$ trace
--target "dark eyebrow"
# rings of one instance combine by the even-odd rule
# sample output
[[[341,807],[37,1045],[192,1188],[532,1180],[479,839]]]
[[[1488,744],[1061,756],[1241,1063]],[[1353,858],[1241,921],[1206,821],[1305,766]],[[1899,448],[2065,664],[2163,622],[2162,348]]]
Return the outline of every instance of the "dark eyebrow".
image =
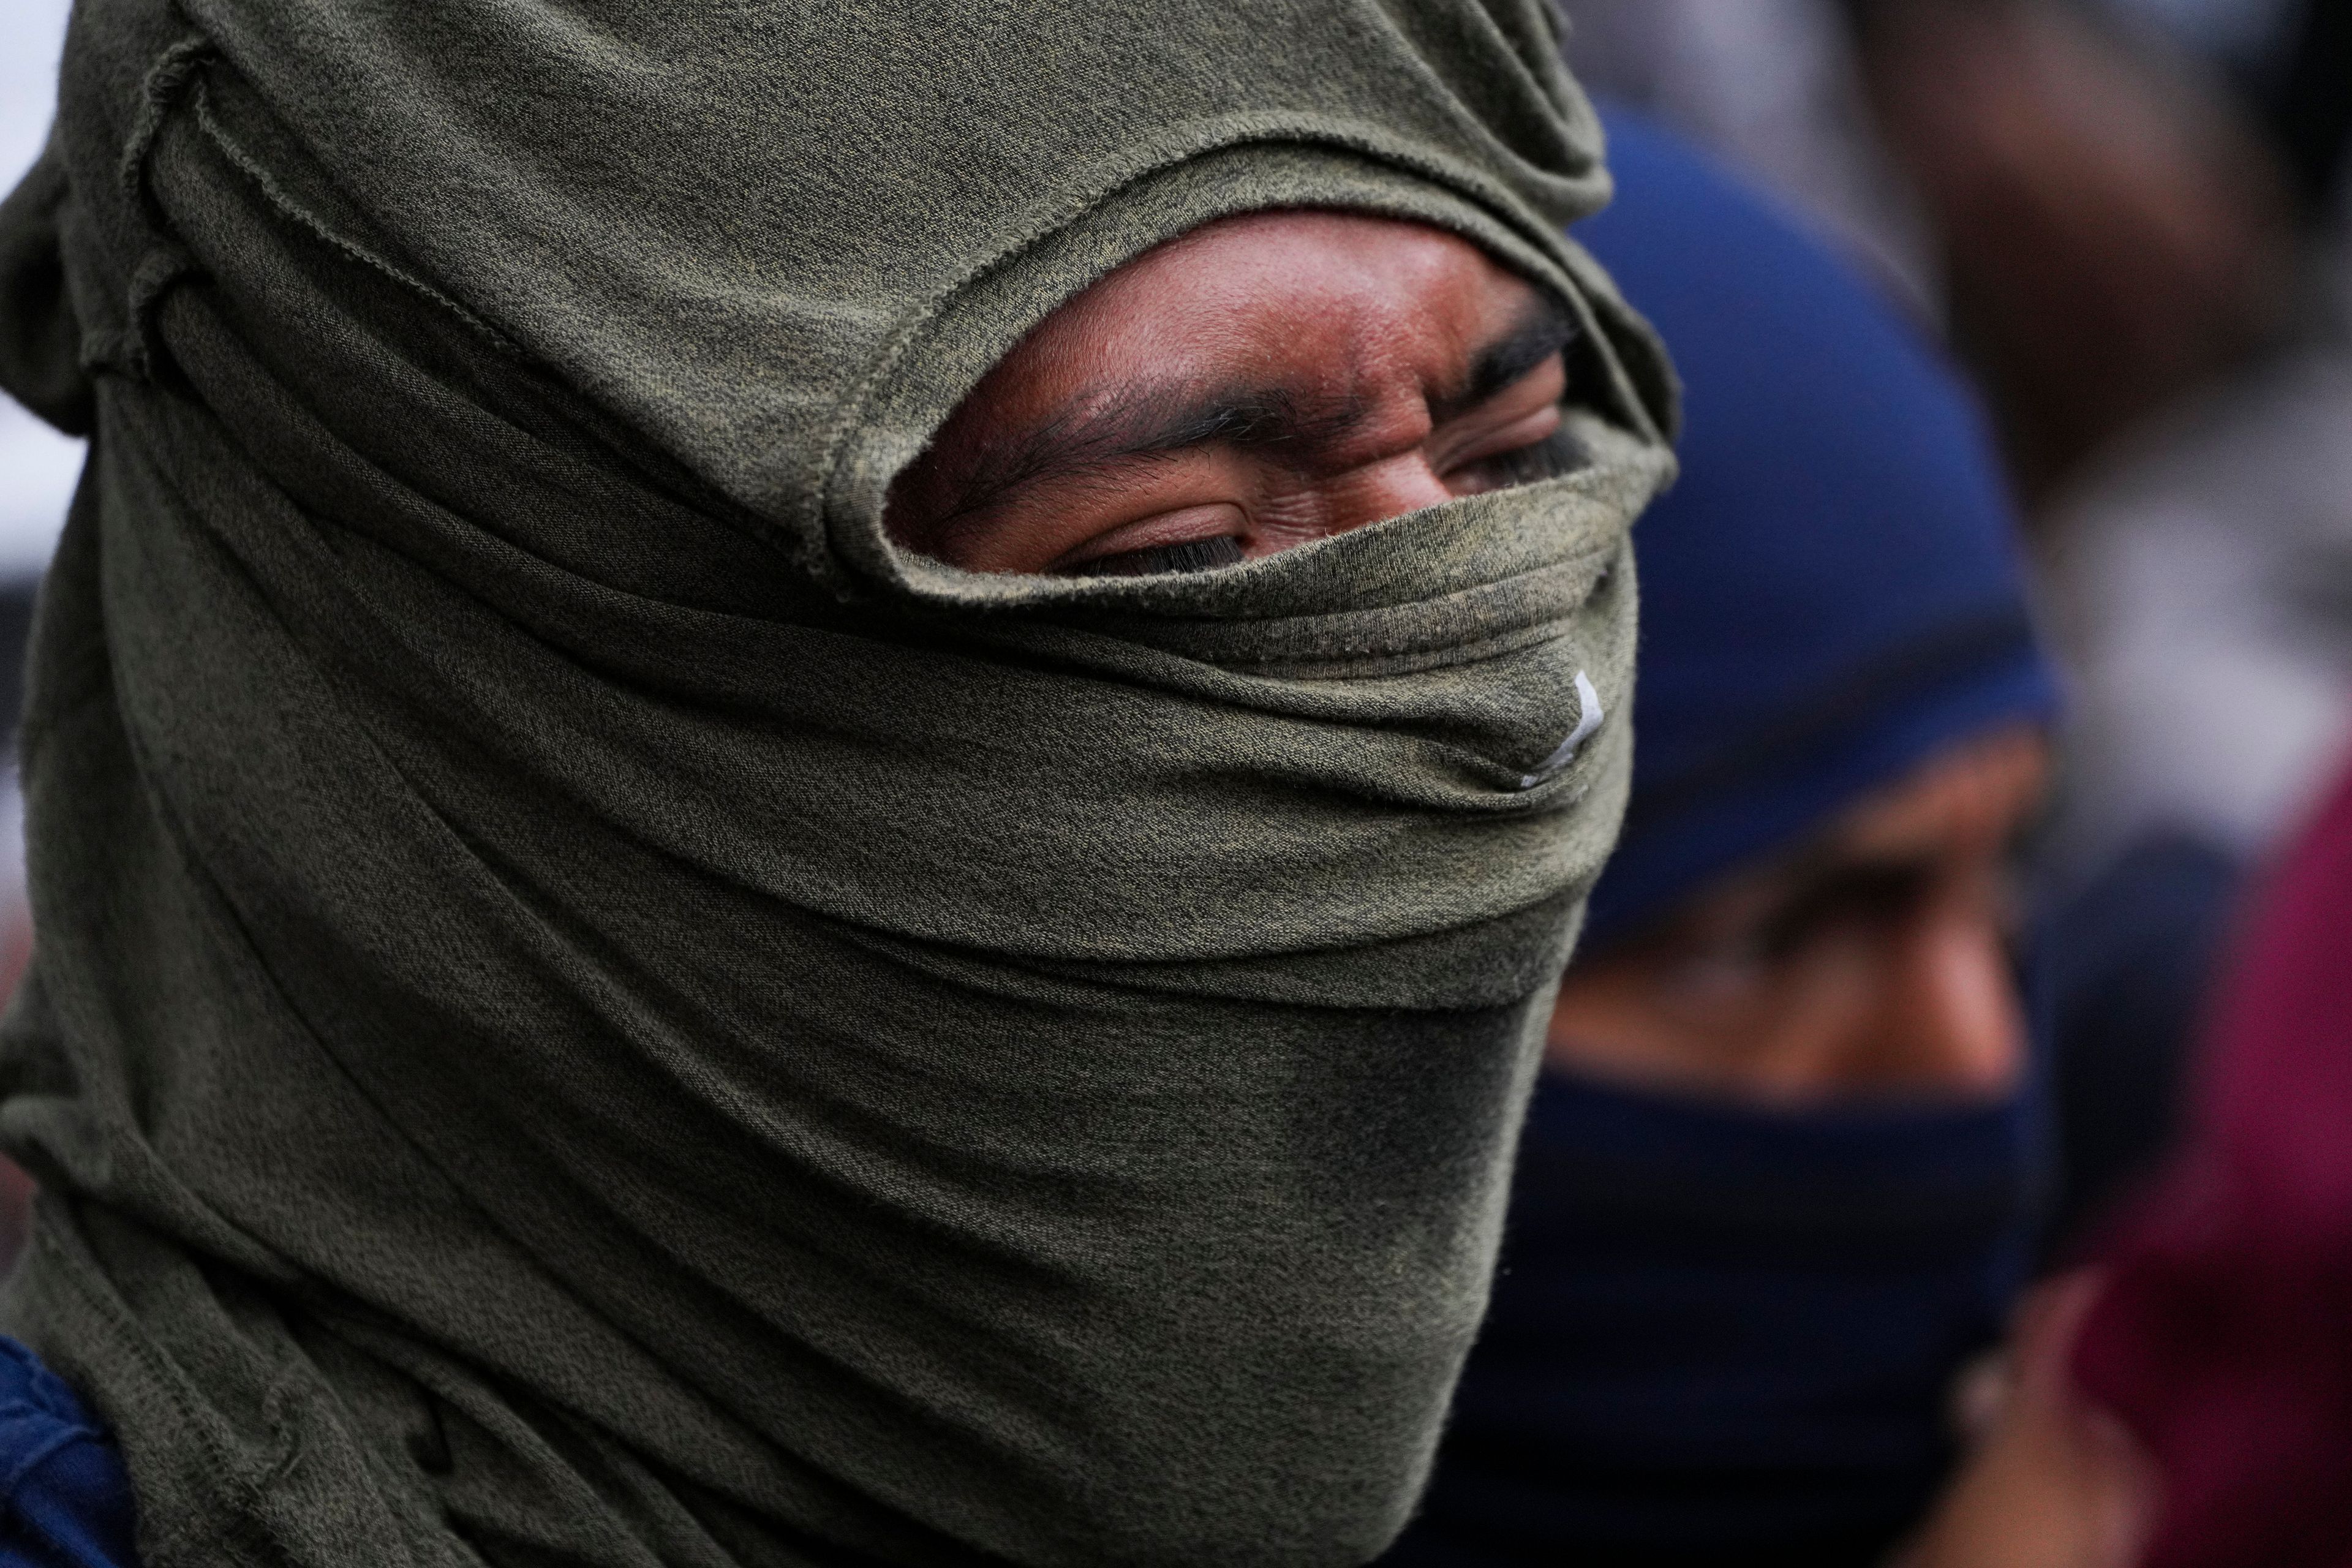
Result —
[[[1030,484],[1118,462],[1214,444],[1248,447],[1317,447],[1339,441],[1360,425],[1368,411],[1353,398],[1310,406],[1284,387],[1231,386],[1207,391],[1181,384],[1145,387],[1089,407],[1067,408],[1021,437],[988,454],[964,482],[944,521],[950,528]],[[1528,309],[1504,336],[1482,350],[1460,386],[1431,398],[1432,422],[1440,426],[1486,401],[1528,374],[1577,337],[1577,325],[1563,305],[1546,295]]]
[[[1442,426],[1499,394],[1569,345],[1579,335],[1577,324],[1562,304],[1548,295],[1540,297],[1504,336],[1481,352],[1463,384],[1454,391],[1433,397],[1431,404],[1432,423]]]
[[[1220,443],[1241,447],[1310,446],[1341,437],[1363,416],[1361,408],[1346,404],[1310,411],[1286,389],[1240,386],[1207,392],[1188,385],[1159,385],[1134,390],[1092,407],[1064,410],[1019,438],[988,452],[962,485],[944,525],[971,517],[1027,485],[1130,459]]]

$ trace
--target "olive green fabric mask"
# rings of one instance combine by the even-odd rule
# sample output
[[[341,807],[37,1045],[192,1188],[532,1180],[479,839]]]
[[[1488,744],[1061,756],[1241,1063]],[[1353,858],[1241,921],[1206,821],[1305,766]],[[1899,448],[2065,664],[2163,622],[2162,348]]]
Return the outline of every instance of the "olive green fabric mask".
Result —
[[[4,1320],[92,1398],[126,1450],[150,1564],[1357,1563],[1407,1516],[1482,1302],[1540,1018],[1621,810],[1633,624],[1627,523],[1667,471],[1668,372],[1646,334],[1560,232],[1605,196],[1594,131],[1538,0],[1096,1],[83,0],[50,154],[0,216],[0,380],[95,446],[40,611],[24,758],[39,951],[5,1030],[0,1131],[45,1190]],[[894,552],[879,528],[886,487],[984,371],[1055,305],[1122,261],[1216,215],[1292,205],[1389,213],[1461,232],[1573,304],[1587,468],[1214,573],[1126,580],[973,576]]]

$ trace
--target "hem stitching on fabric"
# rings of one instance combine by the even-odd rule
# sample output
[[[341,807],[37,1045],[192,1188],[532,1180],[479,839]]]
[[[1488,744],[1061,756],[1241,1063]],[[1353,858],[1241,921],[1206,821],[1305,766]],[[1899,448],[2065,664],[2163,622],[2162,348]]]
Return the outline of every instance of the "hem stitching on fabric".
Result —
[[[194,122],[234,167],[248,178],[270,204],[328,247],[387,278],[450,313],[503,353],[516,354],[516,345],[484,320],[442,291],[336,231],[292,199],[261,163],[231,136],[214,113],[205,82],[196,80],[191,97]]]
[[[1515,197],[1468,169],[1395,143],[1367,126],[1349,129],[1277,119],[1253,128],[1214,121],[1169,148],[1145,154],[1140,165],[1116,175],[1099,190],[1046,216],[966,270],[914,312],[881,350],[822,444],[810,469],[814,516],[808,518],[814,538],[799,542],[799,548],[822,557],[807,561],[810,569],[838,587],[844,575],[832,541],[830,521],[852,435],[866,424],[872,404],[908,351],[957,297],[1022,255],[1151,179],[1211,156],[1248,147],[1286,147],[1353,153],[1405,172],[1484,210],[1539,251],[1565,247],[1565,239],[1540,224],[1528,224]],[[1571,297],[1580,315],[1592,315],[1580,281]],[[1635,409],[1641,406],[1629,384],[1618,390]]]

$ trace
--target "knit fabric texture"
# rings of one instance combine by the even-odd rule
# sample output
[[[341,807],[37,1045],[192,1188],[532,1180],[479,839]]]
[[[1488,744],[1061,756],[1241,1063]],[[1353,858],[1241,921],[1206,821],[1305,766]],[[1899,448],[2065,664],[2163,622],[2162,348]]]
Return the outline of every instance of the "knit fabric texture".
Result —
[[[120,1437],[152,1565],[1356,1563],[1403,1521],[1481,1309],[1542,1018],[1625,797],[1633,617],[1628,522],[1670,469],[1671,374],[1649,334],[1561,230],[1606,197],[1597,133],[1540,0],[1204,0],[1140,8],[1059,1],[83,0],[68,45],[58,134],[0,216],[0,384],[94,446],[38,614],[23,750],[38,953],[0,1040],[0,1140],[43,1184],[32,1247],[0,1313]],[[895,550],[880,527],[887,485],[991,364],[1057,304],[1128,258],[1224,213],[1338,207],[1430,223],[1470,238],[1571,307],[1581,469],[1219,571],[1123,580],[968,574]],[[1543,766],[1580,719],[1582,676],[1611,716],[1563,768]]]

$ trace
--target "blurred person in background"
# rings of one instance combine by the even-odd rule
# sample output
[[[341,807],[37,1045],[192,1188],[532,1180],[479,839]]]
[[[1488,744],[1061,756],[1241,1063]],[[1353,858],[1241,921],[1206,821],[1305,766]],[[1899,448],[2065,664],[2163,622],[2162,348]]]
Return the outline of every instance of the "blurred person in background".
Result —
[[[2035,871],[2048,896],[2043,961],[2062,1144],[2056,1237],[2078,1235],[2159,1155],[2173,1132],[2180,1058],[2243,867],[2267,851],[2323,782],[2352,714],[2352,619],[2342,587],[2352,519],[2352,383],[2346,346],[2352,273],[2341,195],[2352,99],[2352,2],[2332,0],[1570,0],[1570,57],[1600,89],[1628,91],[1773,188],[1923,320],[1938,323],[1985,388],[2032,530],[2036,589],[2072,693],[2060,762],[2059,816]]]
[[[1387,1562],[1402,1565],[1871,1563],[1918,1520],[1952,1457],[1948,1414],[1962,1369],[1997,1337],[2031,1253],[2044,1140],[2038,1083],[2011,957],[2011,860],[2040,803],[2053,689],[2031,630],[2011,517],[1988,437],[1958,381],[1902,320],[1788,217],[1653,124],[1610,118],[1616,204],[1577,231],[1675,348],[1687,398],[1682,479],[1644,520],[1639,743],[1625,835],[1595,894],[1583,951],[1563,983],[1524,1143],[1492,1310],[1465,1372],[1422,1515]]]
[[[1991,1429],[1905,1568],[2340,1568],[2352,1559],[2352,775],[2345,775],[2307,830],[2273,865],[2242,932],[2203,1046],[2192,1126],[2179,1158],[2075,1276],[2045,1289],[2027,1313],[2006,1396],[1992,1402]]]
[[[2101,8],[2059,0],[1853,0],[1860,57],[1877,128],[1935,233],[1954,344],[1985,383],[2021,491],[2037,511],[2123,434],[2241,363],[2275,329],[2284,305],[2292,254],[2288,192],[2258,132],[2209,71],[2144,47]]]
[[[2340,0],[1853,0],[1860,55],[1880,131],[1937,237],[1955,347],[1985,382],[2032,521],[2039,595],[2070,689],[2057,816],[2038,872],[2052,899],[2044,951],[2064,1165],[2054,1238],[2080,1237],[2154,1165],[2174,1133],[2184,1049],[2242,875],[2306,808],[2352,731],[2352,625],[2336,588],[2352,538],[2352,403],[2339,189],[2352,86],[2352,6]]]

